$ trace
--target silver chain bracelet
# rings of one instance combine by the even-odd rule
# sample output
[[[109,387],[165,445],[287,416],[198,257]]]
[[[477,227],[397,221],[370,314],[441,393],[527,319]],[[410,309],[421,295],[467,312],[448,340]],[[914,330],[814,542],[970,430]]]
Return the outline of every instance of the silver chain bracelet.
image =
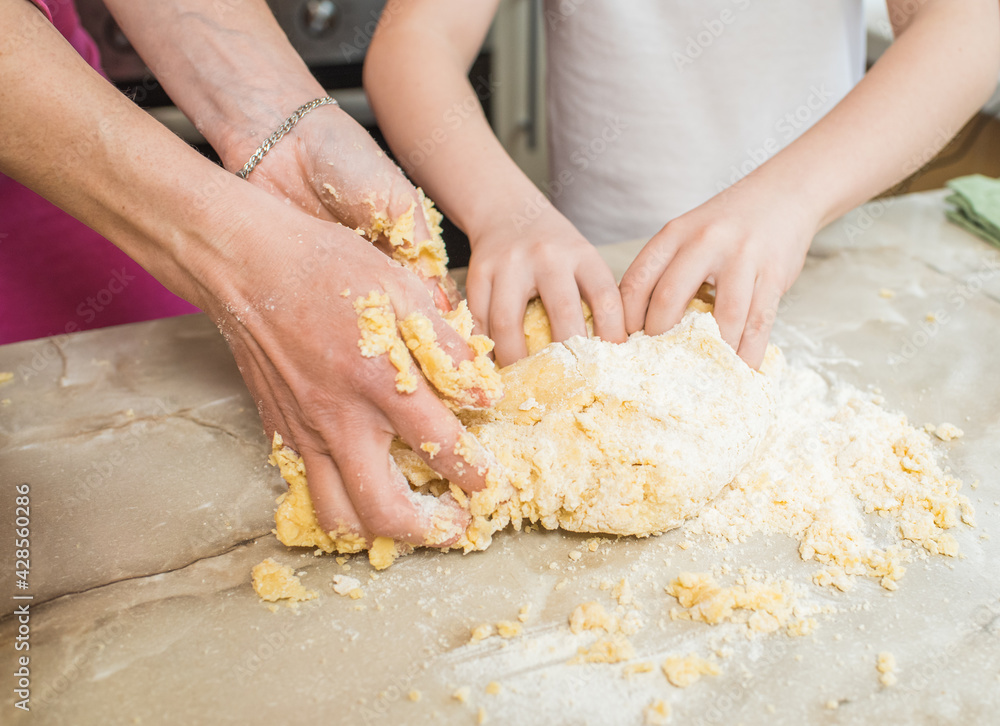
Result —
[[[312,100],[296,109],[292,115],[282,123],[282,125],[263,142],[236,175],[245,180],[272,147],[280,141],[299,121],[304,116],[315,108],[326,105],[339,105],[336,100],[328,96]]]

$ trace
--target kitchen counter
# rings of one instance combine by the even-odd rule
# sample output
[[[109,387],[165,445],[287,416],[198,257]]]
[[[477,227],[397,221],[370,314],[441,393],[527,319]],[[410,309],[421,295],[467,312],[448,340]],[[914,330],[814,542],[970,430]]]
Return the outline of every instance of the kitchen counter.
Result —
[[[735,637],[723,673],[682,690],[669,685],[659,672],[624,679],[619,665],[566,665],[580,644],[565,625],[576,604],[603,596],[593,582],[628,575],[647,624],[633,639],[639,657],[659,663],[667,653],[693,652],[738,627],[671,621],[664,585],[680,571],[704,571],[726,558],[805,580],[810,571],[789,539],[761,537],[721,551],[706,545],[683,549],[680,530],[643,540],[611,538],[576,562],[566,556],[589,537],[558,532],[502,533],[488,551],[466,555],[423,551],[403,558],[375,579],[364,555],[343,561],[285,548],[271,534],[274,499],[284,490],[252,402],[221,337],[204,315],[143,323],[0,347],[0,369],[16,376],[0,387],[0,526],[5,598],[0,613],[0,709],[7,724],[349,723],[474,724],[482,707],[488,723],[640,724],[643,707],[656,697],[671,702],[674,723],[813,724],[996,724],[1000,703],[1000,394],[995,341],[1000,333],[1000,252],[945,221],[942,191],[870,203],[820,232],[772,336],[790,356],[861,387],[879,386],[889,408],[905,411],[914,423],[952,421],[966,431],[964,438],[941,447],[977,510],[978,527],[956,530],[962,557],[917,560],[892,594],[864,579],[849,594],[811,588],[815,600],[839,607],[808,637]],[[294,566],[319,599],[271,612],[250,589],[250,568],[268,556]],[[14,484],[30,484],[31,570],[27,592],[12,587]],[[15,606],[30,602],[31,714],[14,709]],[[532,605],[521,637],[468,645],[470,630],[480,623],[514,619],[524,604]],[[881,650],[895,654],[899,683],[881,687],[873,660]],[[359,578],[365,597],[356,600],[334,594],[330,579],[344,573]],[[642,244],[627,243],[602,250],[618,275]],[[464,685],[471,690],[466,704],[451,697]],[[8,593],[31,595],[33,600],[10,601]],[[497,695],[483,690],[493,680],[501,685]]]

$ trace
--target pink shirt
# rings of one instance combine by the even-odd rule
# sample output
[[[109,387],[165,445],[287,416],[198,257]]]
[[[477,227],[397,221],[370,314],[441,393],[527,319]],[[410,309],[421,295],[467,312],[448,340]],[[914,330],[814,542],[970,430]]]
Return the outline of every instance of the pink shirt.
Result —
[[[196,312],[197,308],[168,291],[141,267],[107,240],[14,180],[0,175],[0,344],[88,329]],[[73,0],[33,0],[59,31],[92,67],[101,72],[99,54],[95,43],[82,27]]]

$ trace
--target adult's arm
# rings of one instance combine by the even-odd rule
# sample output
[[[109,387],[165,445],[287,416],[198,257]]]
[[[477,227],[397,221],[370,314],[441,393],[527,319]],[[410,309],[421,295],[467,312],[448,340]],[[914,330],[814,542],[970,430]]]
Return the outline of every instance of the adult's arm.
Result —
[[[198,305],[214,319],[229,344],[269,433],[277,431],[304,457],[318,518],[326,530],[352,531],[370,539],[381,534],[419,544],[445,544],[463,530],[468,516],[450,500],[435,500],[422,507],[389,457],[389,444],[397,433],[422,455],[421,443],[434,442],[441,446],[432,468],[469,490],[483,486],[482,476],[452,453],[464,428],[419,375],[415,392],[403,394],[394,385],[396,371],[385,355],[365,359],[360,353],[358,319],[351,302],[373,291],[387,294],[398,319],[419,311],[432,320],[439,339],[456,360],[472,358],[472,352],[440,317],[422,281],[349,229],[302,213],[202,158],[123,96],[91,69],[33,6],[24,0],[0,0],[0,143],[0,171],[25,184],[107,237],[176,293]]]
[[[326,94],[288,40],[264,0],[243,0],[237,2],[205,2],[201,0],[107,0],[106,4],[127,37],[167,92],[216,150],[227,170],[239,171],[261,143],[300,106]],[[340,108],[324,106],[310,112],[264,157],[248,181],[318,217],[339,222],[386,243],[381,228],[414,210],[413,242],[420,243],[432,236],[418,192],[361,126]],[[441,271],[429,268],[423,271],[430,277]]]

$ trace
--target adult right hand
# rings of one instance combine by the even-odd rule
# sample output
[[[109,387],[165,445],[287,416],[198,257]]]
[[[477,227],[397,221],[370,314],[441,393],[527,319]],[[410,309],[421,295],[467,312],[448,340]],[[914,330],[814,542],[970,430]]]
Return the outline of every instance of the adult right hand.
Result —
[[[468,344],[439,316],[429,293],[417,275],[388,258],[360,236],[340,225],[316,220],[295,210],[289,210],[264,226],[260,214],[232,235],[233,259],[216,264],[211,287],[222,292],[201,303],[218,324],[230,346],[268,432],[276,431],[304,458],[315,511],[323,530],[358,534],[370,541],[378,535],[419,545],[449,545],[466,529],[469,515],[447,495],[439,499],[415,494],[389,455],[389,445],[397,434],[440,475],[471,492],[484,486],[483,474],[454,452],[465,429],[411,362],[418,384],[412,393],[400,393],[395,387],[396,370],[385,355],[363,358],[355,301],[373,291],[387,294],[398,321],[417,311],[431,320],[440,345],[457,362],[474,358]],[[420,444],[438,444],[433,457]]]

